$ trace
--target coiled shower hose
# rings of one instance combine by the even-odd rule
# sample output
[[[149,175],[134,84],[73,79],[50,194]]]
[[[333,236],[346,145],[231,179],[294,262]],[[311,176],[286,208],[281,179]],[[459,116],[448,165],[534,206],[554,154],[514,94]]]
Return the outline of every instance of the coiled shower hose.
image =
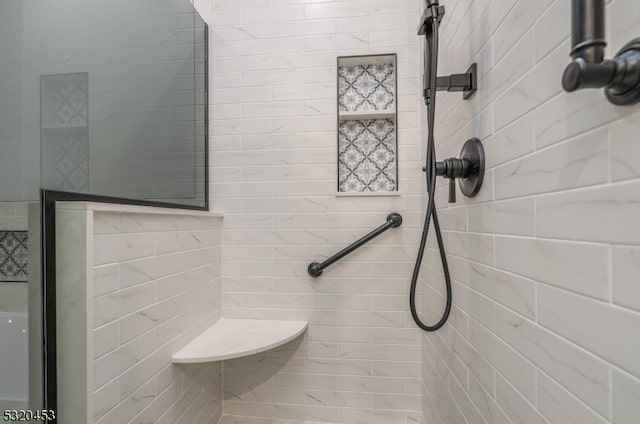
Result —
[[[452,291],[450,274],[435,205],[436,175],[436,164],[434,134],[435,120],[435,106],[437,86],[438,51],[438,38],[439,22],[436,17],[430,20],[431,30],[431,38],[428,29],[425,47],[425,65],[430,89],[425,94],[428,124],[428,137],[425,168],[427,191],[429,196],[421,239],[412,277],[410,289],[410,310],[415,323],[424,331],[432,332],[441,328],[446,322],[450,313],[452,302]],[[416,310],[416,293],[419,273],[426,246],[431,218],[432,218],[444,273],[446,289],[446,304],[444,312],[440,320],[431,326],[422,322]]]

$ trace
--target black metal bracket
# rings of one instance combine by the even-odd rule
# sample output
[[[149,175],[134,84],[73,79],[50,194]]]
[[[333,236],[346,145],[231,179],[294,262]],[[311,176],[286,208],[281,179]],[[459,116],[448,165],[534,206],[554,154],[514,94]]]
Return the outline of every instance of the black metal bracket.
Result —
[[[437,91],[459,92],[463,92],[463,98],[466,100],[470,98],[477,90],[477,63],[473,63],[465,73],[461,74],[453,74],[449,76],[439,77],[437,79]]]
[[[572,62],[566,67],[562,79],[562,84],[565,91],[570,92],[587,88],[604,88],[607,99],[612,103],[618,105],[631,105],[640,101],[640,38],[635,39],[625,45],[612,60],[604,60],[604,50],[606,46],[605,35],[605,0],[573,0],[572,7],[572,48],[571,52]]]
[[[403,223],[402,216],[395,212],[388,215],[386,219],[386,223],[381,226],[331,257],[321,263],[315,262],[309,264],[308,269],[308,274],[312,277],[318,277],[322,274],[324,269],[341,259],[348,254],[352,252],[386,231],[391,228],[397,228]]]

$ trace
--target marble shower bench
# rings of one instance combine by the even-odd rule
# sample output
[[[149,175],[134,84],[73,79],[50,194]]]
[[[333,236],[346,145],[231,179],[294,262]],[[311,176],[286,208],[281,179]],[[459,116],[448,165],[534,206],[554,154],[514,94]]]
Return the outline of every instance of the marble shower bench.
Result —
[[[171,357],[173,363],[198,363],[219,361],[252,355],[278,347],[296,338],[305,332],[308,324],[306,321],[287,321],[244,319],[221,319]]]

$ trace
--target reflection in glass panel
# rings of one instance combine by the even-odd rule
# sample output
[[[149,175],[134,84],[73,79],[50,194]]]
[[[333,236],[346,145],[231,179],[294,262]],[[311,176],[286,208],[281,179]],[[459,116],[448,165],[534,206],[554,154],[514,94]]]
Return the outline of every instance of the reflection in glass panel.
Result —
[[[206,206],[206,65],[206,27],[188,0],[111,0],[104,2],[80,0],[0,0],[0,174],[0,411],[40,407],[42,390],[41,282],[39,188],[201,207]]]

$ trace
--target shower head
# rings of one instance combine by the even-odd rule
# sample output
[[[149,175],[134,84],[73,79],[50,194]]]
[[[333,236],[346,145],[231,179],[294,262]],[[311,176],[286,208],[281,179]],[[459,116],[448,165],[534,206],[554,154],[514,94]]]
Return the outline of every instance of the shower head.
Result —
[[[423,96],[427,105],[431,97],[431,74],[437,74],[437,66],[436,61],[437,53],[437,36],[434,41],[434,32],[438,31],[438,27],[445,13],[445,6],[439,6],[438,0],[425,0],[425,9],[420,20],[420,24],[418,28],[418,35],[424,35],[426,39],[424,45],[424,62],[423,85]]]

